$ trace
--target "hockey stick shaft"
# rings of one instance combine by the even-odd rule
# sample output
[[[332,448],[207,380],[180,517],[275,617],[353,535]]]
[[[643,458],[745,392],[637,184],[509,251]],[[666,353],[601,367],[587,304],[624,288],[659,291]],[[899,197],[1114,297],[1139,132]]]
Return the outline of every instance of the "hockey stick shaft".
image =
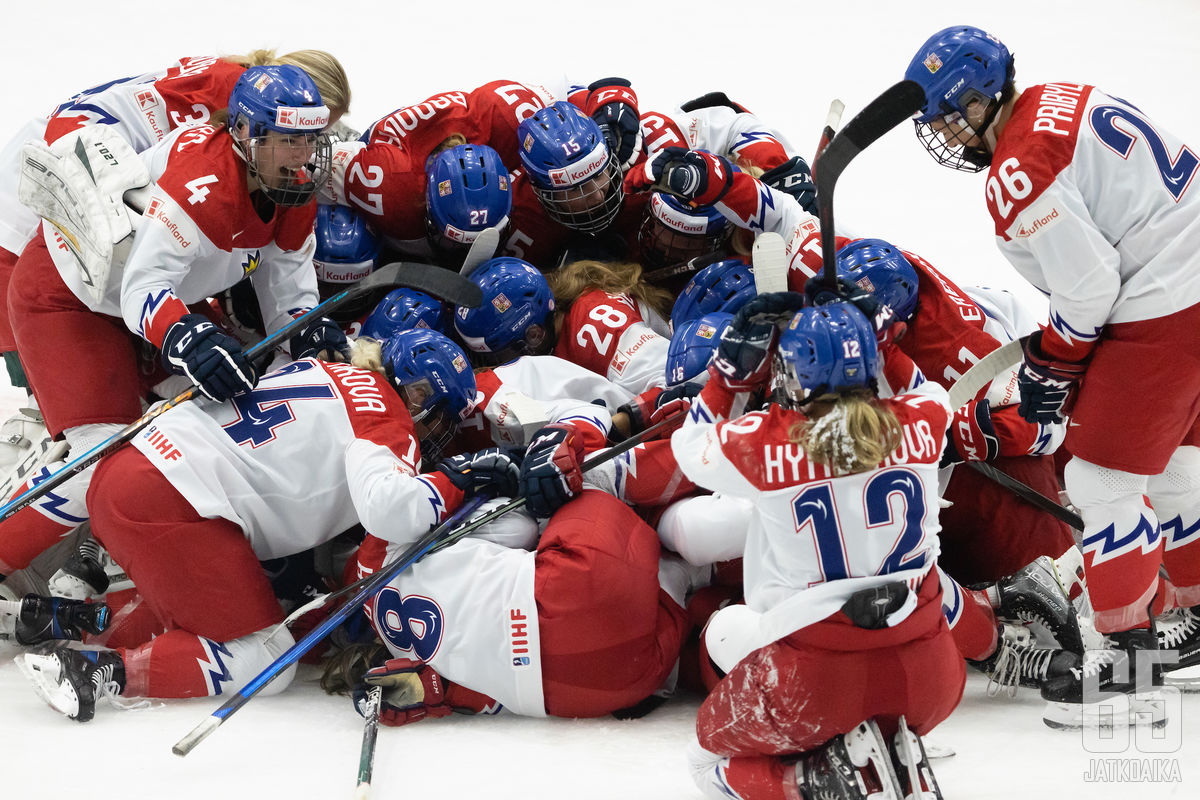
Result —
[[[409,286],[448,299],[447,295],[454,295],[464,305],[478,305],[482,298],[479,287],[455,274],[435,267],[407,262],[396,262],[379,268],[362,280],[334,295],[245,351],[246,357],[251,361],[283,344],[316,319],[334,310],[353,298],[378,289],[396,286]],[[7,519],[134,438],[148,424],[171,409],[199,396],[199,389],[193,385],[174,397],[156,405],[120,431],[73,460],[0,508],[0,521]]]
[[[901,122],[914,114],[925,102],[924,90],[916,82],[906,80],[893,85],[869,104],[833,137],[820,159],[820,168],[815,171],[821,233],[823,268],[821,280],[830,289],[836,291],[836,249],[833,204],[834,187],[842,172],[859,153]]]
[[[172,747],[172,753],[184,757],[275,678],[297,661],[393,579],[434,549],[444,547],[507,512],[524,505],[525,497],[514,499],[483,516],[453,530],[449,520],[432,529],[410,546],[399,556],[378,571],[358,582],[359,588],[352,597],[226,701]],[[580,471],[587,471],[608,461],[656,435],[661,431],[678,422],[685,412],[680,412],[609,449],[583,462]]]
[[[382,686],[374,686],[369,691],[367,705],[364,716],[365,721],[360,756],[356,789],[354,795],[354,800],[367,800],[370,794],[379,723],[382,690]]]
[[[989,463],[980,461],[965,462],[979,472],[1036,508],[1052,515],[1057,519],[1078,530],[1083,531],[1083,521],[1079,515],[1050,498]]]
[[[830,105],[825,124],[821,133],[812,163],[812,168],[815,172],[817,162],[828,146],[830,142],[836,134],[845,107],[843,102],[839,99],[834,99]]]

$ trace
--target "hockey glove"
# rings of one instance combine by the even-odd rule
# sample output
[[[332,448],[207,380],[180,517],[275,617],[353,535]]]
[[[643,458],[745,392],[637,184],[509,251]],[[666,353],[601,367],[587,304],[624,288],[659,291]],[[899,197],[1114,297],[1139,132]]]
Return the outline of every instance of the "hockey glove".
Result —
[[[965,461],[991,461],[1000,455],[999,440],[992,421],[989,402],[985,400],[971,400],[955,412],[947,436],[946,446],[940,461],[939,468]]]
[[[187,376],[206,397],[218,401],[224,401],[239,393],[251,390],[257,382],[257,374],[237,341],[223,332],[201,314],[187,314],[168,328],[163,340],[162,363],[169,372]]]
[[[749,391],[765,384],[770,378],[772,349],[776,339],[776,322],[789,317],[805,306],[805,296],[791,291],[759,295],[749,301],[736,312],[730,325],[724,332],[716,354],[709,366],[710,375],[732,392]]]
[[[1086,363],[1058,361],[1047,357],[1041,347],[1042,330],[1032,334],[1024,343],[1024,360],[1018,372],[1018,385],[1021,397],[1018,414],[1029,423],[1050,424],[1062,422],[1073,408],[1079,385],[1086,369]]]
[[[576,431],[567,425],[553,423],[542,428],[534,434],[526,452],[520,471],[520,480],[528,512],[538,518],[548,518],[582,489],[582,473],[579,465],[583,455],[583,443]]]
[[[684,414],[690,408],[692,400],[702,389],[701,384],[686,382],[667,389],[653,388],[635,396],[629,403],[619,407],[618,412],[625,412],[630,419],[631,433],[639,433],[668,418],[679,415],[678,424],[665,429],[659,434],[659,438],[666,438],[683,423]]]
[[[614,155],[623,172],[627,171],[642,153],[642,134],[636,96],[628,80],[621,78],[605,78],[589,84],[584,110],[597,124],[603,135],[608,148]]]
[[[383,687],[380,709],[380,723],[387,726],[399,726],[424,719],[444,717],[456,711],[462,713],[481,713],[495,704],[486,696],[444,680],[433,668],[420,661],[404,658],[395,658],[367,671],[362,682],[353,689],[353,701],[359,713],[365,715],[369,691],[374,685]]]
[[[327,318],[318,318],[306,326],[303,331],[291,338],[289,348],[294,359],[313,357],[326,361],[347,362],[350,357],[350,346],[344,332],[336,322]]]
[[[480,491],[485,491],[492,496],[515,497],[519,493],[520,470],[519,461],[506,452],[494,447],[445,459],[435,468],[446,476],[468,498]]]
[[[801,207],[810,214],[816,216],[818,212],[815,184],[809,166],[802,157],[796,156],[786,162],[762,174],[759,180],[771,188],[788,194],[795,198]]]
[[[860,310],[873,325],[877,340],[882,341],[887,337],[889,329],[897,322],[897,317],[891,307],[879,301],[871,292],[844,276],[839,276],[837,288],[832,290],[824,283],[819,275],[809,279],[805,285],[805,293],[812,305],[817,306],[838,302],[848,302]]]
[[[632,170],[626,175],[624,187],[627,192],[665,191],[696,206],[706,206],[717,202],[730,188],[733,180],[731,164],[725,159],[704,151],[692,151],[677,147],[668,147],[648,158],[642,167]]]

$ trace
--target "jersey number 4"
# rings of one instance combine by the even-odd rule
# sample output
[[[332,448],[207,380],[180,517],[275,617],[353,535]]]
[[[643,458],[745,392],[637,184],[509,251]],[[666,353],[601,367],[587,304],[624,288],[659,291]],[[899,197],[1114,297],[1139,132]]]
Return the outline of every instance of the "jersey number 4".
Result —
[[[924,519],[926,511],[923,483],[918,475],[907,469],[895,468],[882,471],[871,478],[864,488],[864,503],[868,537],[876,535],[871,529],[883,526],[893,527],[900,521],[900,531],[877,573],[886,574],[922,566],[926,557],[924,552],[914,555],[924,538]],[[826,582],[849,577],[846,537],[841,525],[831,484],[826,482],[807,487],[792,501],[798,533],[808,529],[812,535],[820,567]],[[899,519],[893,513],[891,500],[897,496],[904,507]],[[852,536],[863,536],[859,531],[851,531]]]
[[[238,419],[222,427],[225,431],[238,445],[249,444],[253,449],[273,440],[279,427],[294,420],[295,416],[290,405],[292,401],[307,399],[334,399],[335,394],[332,388],[324,384],[304,385],[266,386],[270,379],[311,369],[314,365],[303,362],[294,362],[264,378],[258,387],[251,391],[234,397],[231,402],[238,413]]]

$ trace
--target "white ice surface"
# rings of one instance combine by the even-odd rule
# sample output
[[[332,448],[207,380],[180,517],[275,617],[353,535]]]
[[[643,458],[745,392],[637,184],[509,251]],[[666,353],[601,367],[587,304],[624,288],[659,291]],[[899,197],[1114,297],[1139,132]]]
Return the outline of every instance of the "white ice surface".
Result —
[[[468,0],[453,3],[207,2],[178,4],[59,1],[6,6],[0,25],[0,60],[7,74],[0,142],[25,120],[90,85],[159,67],[182,55],[242,52],[258,46],[327,48],[346,63],[355,95],[349,122],[361,127],[395,108],[444,90],[466,88],[500,77],[546,83],[623,74],[634,82],[644,109],[664,109],[710,90],[724,90],[785,133],[809,155],[833,97],[846,101],[846,119],[900,77],[909,59],[929,33],[950,24],[973,23],[1001,36],[1016,55],[1019,83],[1083,80],[1127,99],[1200,148],[1200,104],[1196,99],[1200,5],[1193,0],[1068,2],[1013,0],[977,8],[918,2],[699,2],[502,3]],[[346,700],[324,697],[307,672],[282,696],[254,700],[184,760],[172,755],[169,747],[219,704],[219,699],[174,702],[140,713],[101,708],[94,721],[82,726],[59,717],[36,698],[12,663],[13,649],[0,644],[0,798],[349,798],[354,786],[361,726]],[[698,798],[682,759],[697,704],[680,700],[637,722],[455,717],[379,732],[376,798]],[[1130,749],[1107,757],[1178,759],[1181,783],[1090,783],[1084,780],[1092,757],[1079,734],[1052,732],[1040,722],[1041,701],[1030,691],[1013,701],[986,697],[983,679],[972,673],[961,708],[928,738],[959,753],[934,765],[948,799],[1200,797],[1200,698],[1187,696],[1181,705],[1182,749],[1165,755]],[[919,252],[957,281],[1007,287],[1036,306],[1041,299],[1013,273],[993,245],[980,176],[954,173],[930,162],[905,124],[863,153],[837,185],[838,220]],[[24,399],[7,388],[0,396],[0,421]]]

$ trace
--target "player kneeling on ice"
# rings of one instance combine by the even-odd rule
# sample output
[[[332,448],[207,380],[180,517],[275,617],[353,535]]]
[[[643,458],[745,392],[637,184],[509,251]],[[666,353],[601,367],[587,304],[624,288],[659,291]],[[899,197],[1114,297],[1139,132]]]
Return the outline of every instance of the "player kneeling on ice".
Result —
[[[477,387],[464,353],[444,336],[432,331],[409,331],[395,337],[381,359],[378,342],[356,342],[353,365],[304,358],[262,378],[255,389],[222,404],[182,404],[163,414],[126,448],[102,460],[88,495],[94,534],[123,568],[169,631],[138,647],[85,651],[61,647],[44,654],[24,654],[21,664],[43,697],[56,709],[80,722],[92,718],[98,698],[107,695],[166,698],[216,695],[242,686],[294,643],[281,608],[259,561],[304,552],[358,523],[377,536],[406,545],[461,504],[464,494],[454,476],[437,470],[417,475],[423,457],[431,463],[473,403]],[[517,465],[495,451],[485,474],[510,492],[517,479]],[[290,673],[264,690],[277,693],[289,684]]]
[[[707,796],[718,798],[902,798],[920,790],[939,796],[919,737],[945,719],[959,702],[965,679],[964,667],[941,611],[941,588],[937,573],[937,468],[950,415],[946,390],[927,380],[888,400],[877,397],[878,348],[872,322],[848,302],[803,309],[800,294],[763,294],[740,309],[721,341],[707,384],[671,444],[683,472],[700,486],[750,500],[754,507],[744,558],[746,604],[727,607],[712,616],[703,636],[711,668],[725,675],[700,708],[690,759],[695,780]],[[774,377],[786,390],[786,403],[737,417],[735,409],[772,380],[772,352],[776,350]],[[888,344],[884,371],[915,369],[905,357]],[[776,320],[787,321],[776,349]]]

